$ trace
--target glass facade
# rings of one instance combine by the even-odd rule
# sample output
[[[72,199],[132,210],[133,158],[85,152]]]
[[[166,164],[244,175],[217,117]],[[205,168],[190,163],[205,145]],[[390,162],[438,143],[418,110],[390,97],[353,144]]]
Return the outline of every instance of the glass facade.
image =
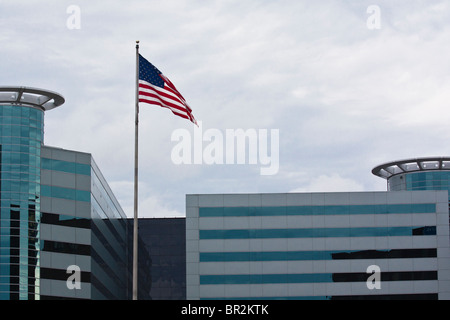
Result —
[[[405,174],[394,175],[388,179],[388,187],[389,191],[420,190],[446,190],[449,194],[449,222],[450,220],[450,171],[438,170],[434,169],[429,171],[413,172]]]
[[[152,267],[152,258],[149,252],[148,242],[146,238],[147,230],[146,225],[141,223],[141,218],[138,221],[138,273],[137,300],[150,300],[154,299],[153,292],[155,291],[152,287],[152,276],[154,271]],[[133,251],[133,233],[134,219],[128,219],[129,230],[128,234],[129,238],[128,243],[128,250],[130,254],[128,255],[129,261],[129,279],[132,280],[133,255],[131,254]],[[129,290],[129,297],[132,298],[132,286],[130,283]]]
[[[388,181],[388,185],[389,191],[416,190],[445,190],[450,191],[450,171],[426,171],[422,172],[416,172],[405,174],[398,175],[391,177]]]
[[[95,163],[93,161],[91,176],[91,196],[90,194],[92,216],[91,251],[92,267],[91,271],[92,299],[99,300],[121,300],[128,299],[128,293],[130,278],[128,272],[129,269],[127,255],[128,253],[127,242],[128,221],[123,211]]]
[[[0,105],[0,139],[1,175],[0,198],[1,213],[0,220],[0,299],[38,299],[40,291],[40,278],[39,257],[40,243],[39,239],[40,211],[40,167],[41,163],[40,152],[43,141],[43,125],[44,111],[36,108],[11,105]]]
[[[186,252],[185,227],[186,223],[185,218],[141,218],[139,221],[139,235],[143,243],[151,258],[151,265],[148,267],[151,271],[151,285],[150,296],[152,300],[186,300]],[[146,260],[139,259],[140,265]]]

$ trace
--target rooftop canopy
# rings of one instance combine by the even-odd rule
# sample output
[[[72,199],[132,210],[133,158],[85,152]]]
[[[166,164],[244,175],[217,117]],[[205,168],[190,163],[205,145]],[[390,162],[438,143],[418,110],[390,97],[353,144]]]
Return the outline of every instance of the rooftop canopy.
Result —
[[[46,90],[36,88],[24,87],[0,87],[0,104],[25,105],[39,108],[45,111],[50,110],[59,106],[63,104],[65,100],[60,94]]]
[[[380,165],[374,168],[371,172],[375,175],[385,179],[388,179],[395,175],[414,172],[422,171],[445,170],[450,170],[450,157],[427,157],[425,158],[418,158],[391,162]]]

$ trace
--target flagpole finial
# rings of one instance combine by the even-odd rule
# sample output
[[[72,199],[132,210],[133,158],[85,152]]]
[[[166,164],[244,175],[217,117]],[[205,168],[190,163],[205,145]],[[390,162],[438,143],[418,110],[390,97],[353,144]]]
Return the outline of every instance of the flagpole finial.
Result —
[[[137,40],[136,43],[136,48],[139,48],[139,42],[141,41]]]

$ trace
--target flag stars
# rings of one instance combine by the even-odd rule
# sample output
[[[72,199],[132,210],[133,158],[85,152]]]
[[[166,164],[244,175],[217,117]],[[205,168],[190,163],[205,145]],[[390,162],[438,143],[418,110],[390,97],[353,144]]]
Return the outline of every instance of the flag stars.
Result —
[[[162,74],[157,68],[144,58],[140,55],[139,56],[139,79],[144,80],[154,85],[159,87],[164,88],[164,80],[162,79],[160,75]]]

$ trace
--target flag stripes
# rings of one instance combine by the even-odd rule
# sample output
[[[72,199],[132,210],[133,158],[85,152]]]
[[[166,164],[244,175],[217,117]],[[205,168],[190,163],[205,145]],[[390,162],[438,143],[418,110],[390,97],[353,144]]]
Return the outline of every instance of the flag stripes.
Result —
[[[171,81],[166,77],[155,67],[143,57],[139,55],[139,86],[138,90],[139,96],[139,102],[160,106],[168,109],[172,111],[172,113],[178,116],[189,120],[197,125],[197,123],[192,113],[192,109],[188,105],[184,98],[175,87]]]

